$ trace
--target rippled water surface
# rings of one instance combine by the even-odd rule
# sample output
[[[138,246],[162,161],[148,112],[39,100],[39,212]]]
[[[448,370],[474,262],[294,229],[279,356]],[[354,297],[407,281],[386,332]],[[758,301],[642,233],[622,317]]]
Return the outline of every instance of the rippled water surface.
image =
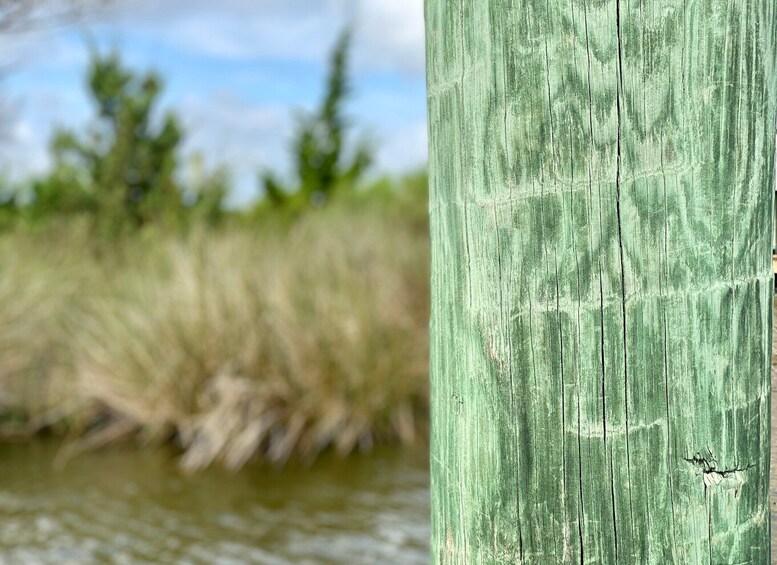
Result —
[[[139,453],[132,449],[117,449],[82,455],[58,470],[53,467],[58,444],[48,442],[0,446],[0,563],[19,564],[159,563],[228,564],[399,563],[403,564],[426,563],[429,530],[428,471],[425,452],[388,450],[341,460],[330,456],[308,468],[273,470],[253,468],[234,475],[216,470],[191,477],[180,474],[172,457],[165,452]]]

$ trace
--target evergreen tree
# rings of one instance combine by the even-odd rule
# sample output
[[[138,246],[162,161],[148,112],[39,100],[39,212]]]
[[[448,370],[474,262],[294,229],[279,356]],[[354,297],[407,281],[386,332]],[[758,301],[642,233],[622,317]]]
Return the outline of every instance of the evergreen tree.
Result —
[[[296,209],[309,205],[318,206],[326,202],[339,187],[352,187],[370,165],[372,161],[372,150],[362,141],[349,153],[346,149],[346,142],[349,132],[350,124],[345,114],[344,106],[350,93],[348,63],[351,40],[350,30],[345,30],[340,35],[331,54],[324,96],[317,111],[299,117],[291,148],[295,168],[296,186],[286,187],[269,171],[263,172],[261,178],[266,197],[265,204],[274,207],[284,207]]]
[[[191,202],[184,203],[182,189],[175,176],[183,133],[176,116],[171,111],[160,115],[158,106],[163,83],[157,73],[138,74],[124,66],[118,54],[114,53],[103,56],[95,52],[88,73],[88,89],[97,111],[95,123],[85,136],[79,136],[72,131],[62,130],[56,133],[52,145],[55,166],[51,175],[34,186],[34,207],[39,215],[47,215],[53,211],[60,213],[90,213],[103,231],[113,232],[140,227],[150,222],[177,222],[194,207],[220,208],[226,190],[222,183],[204,182],[213,188],[212,194],[199,191]],[[206,217],[215,215],[207,212]]]

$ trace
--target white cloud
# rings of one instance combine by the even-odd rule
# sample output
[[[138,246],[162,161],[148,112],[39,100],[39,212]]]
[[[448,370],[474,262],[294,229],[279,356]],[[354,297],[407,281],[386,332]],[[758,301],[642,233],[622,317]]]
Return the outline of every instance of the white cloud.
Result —
[[[61,82],[48,80],[48,62],[32,73],[21,72],[8,77],[7,84],[2,84],[3,96],[0,112],[0,119],[7,134],[0,138],[0,167],[7,174],[16,179],[45,172],[50,167],[49,144],[53,130],[59,127],[73,128],[84,123],[90,113],[90,108],[82,92],[81,77],[75,74],[66,81]],[[63,50],[66,59],[70,56]]]
[[[235,202],[245,202],[256,194],[258,172],[263,168],[284,169],[288,163],[288,147],[292,121],[290,111],[284,107],[246,103],[229,92],[213,92],[207,97],[195,96],[181,102],[182,115],[187,136],[183,154],[199,153],[205,160],[205,164],[211,168],[222,165],[227,165],[234,178],[236,184],[233,198]]]
[[[360,65],[367,68],[380,66],[399,70],[412,75],[423,75],[425,66],[424,61],[424,35],[423,0],[359,0],[357,26],[359,43],[364,45],[365,49],[362,53],[358,51]]]
[[[230,59],[276,58],[299,61],[323,61],[338,31],[350,22],[357,27],[355,50],[359,70],[393,70],[418,76],[424,73],[424,43],[423,0],[265,0],[260,3],[246,0],[223,0],[217,3],[202,0],[153,2],[148,0],[118,3],[116,8],[104,21],[115,24],[116,17],[130,28],[156,35],[184,50],[208,56]]]
[[[193,147],[207,148],[215,160],[249,161],[255,164],[263,163],[268,164],[277,156],[272,148],[282,133],[288,130],[290,125],[289,111],[285,108],[270,106],[248,104],[238,99],[229,92],[218,92],[207,98],[197,97],[181,102],[181,115],[184,121],[184,125],[189,135],[188,142]],[[272,141],[268,148],[262,148],[262,141]]]
[[[244,0],[223,0],[217,3],[203,0],[168,0],[160,3],[150,0],[132,0],[118,3],[103,19],[110,26],[119,25],[132,32],[153,35],[184,51],[217,58],[236,59],[280,58],[294,60],[319,60],[328,47],[343,19],[342,0],[264,0],[260,3]]]
[[[419,168],[425,164],[427,152],[427,127],[425,119],[398,129],[384,136],[377,155],[377,169],[381,171],[401,171]]]
[[[209,19],[205,27],[201,18],[188,18],[180,21],[170,28],[167,34],[167,38],[190,51],[214,57],[233,59],[250,59],[271,58],[313,61],[317,60],[326,50],[330,41],[330,26],[326,25],[325,19],[314,15],[296,19],[290,26],[285,18],[273,17],[252,18],[241,20],[233,15],[219,14]]]
[[[1,141],[3,150],[16,157],[15,159],[3,160],[0,164],[4,173],[13,179],[19,179],[32,173],[41,173],[47,170],[51,164],[47,148],[47,141],[40,133],[31,122],[23,119],[16,119],[8,128],[8,136]]]

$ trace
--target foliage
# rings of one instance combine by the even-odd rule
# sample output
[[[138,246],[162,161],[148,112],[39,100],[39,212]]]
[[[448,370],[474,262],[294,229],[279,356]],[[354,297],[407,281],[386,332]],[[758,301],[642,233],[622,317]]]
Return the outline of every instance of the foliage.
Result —
[[[184,135],[177,116],[171,111],[163,112],[159,107],[163,84],[155,72],[138,73],[126,67],[117,53],[102,54],[94,51],[87,74],[88,91],[95,108],[95,116],[83,135],[64,128],[57,131],[51,144],[53,166],[50,173],[10,190],[0,191],[0,229],[8,229],[20,220],[37,228],[78,218],[90,225],[96,243],[112,241],[115,237],[152,226],[156,229],[218,223],[226,216],[224,205],[229,179],[224,169],[205,173],[200,156],[193,156],[191,164],[196,173],[187,177],[181,166],[179,153]],[[351,35],[348,29],[338,38],[331,55],[324,96],[317,111],[299,116],[291,147],[297,180],[291,185],[285,185],[269,170],[262,174],[265,197],[250,216],[261,214],[263,220],[286,225],[304,209],[321,206],[337,194],[355,194],[372,159],[372,150],[364,140],[351,143],[351,125],[344,110],[350,89],[347,69]]]
[[[70,448],[73,452],[130,435],[149,441],[175,441],[184,452],[183,465],[193,470],[217,462],[235,469],[254,456],[280,464],[290,456],[309,458],[330,447],[344,454],[379,441],[414,441],[425,434],[427,403],[428,241],[398,215],[384,213],[380,206],[365,206],[358,212],[343,204],[301,217],[288,231],[223,227],[174,236],[145,231],[140,236],[117,243],[116,252],[95,259],[84,252],[85,233],[67,225],[59,234],[9,234],[0,239],[0,423],[12,421],[11,432],[35,431],[55,425],[81,439]]]
[[[96,117],[88,133],[82,137],[68,130],[57,131],[52,143],[54,166],[51,174],[33,184],[33,202],[27,211],[28,215],[39,220],[55,214],[88,214],[102,232],[108,234],[139,228],[152,222],[176,224],[194,210],[204,209],[202,216],[218,218],[226,188],[220,177],[213,177],[202,184],[209,189],[196,192],[190,202],[184,202],[183,190],[176,176],[179,149],[183,136],[178,119],[171,111],[160,115],[158,107],[163,82],[154,72],[139,74],[125,68],[116,52],[105,56],[94,52],[88,73],[88,88],[96,109]]]
[[[346,149],[350,123],[345,115],[344,106],[350,92],[347,68],[351,37],[350,31],[345,29],[337,40],[331,55],[325,93],[318,110],[311,114],[304,114],[299,117],[291,148],[297,186],[286,186],[270,171],[262,172],[261,179],[265,194],[262,206],[296,211],[309,206],[320,207],[330,199],[338,188],[354,186],[371,164],[373,158],[371,148],[362,140],[349,153]]]

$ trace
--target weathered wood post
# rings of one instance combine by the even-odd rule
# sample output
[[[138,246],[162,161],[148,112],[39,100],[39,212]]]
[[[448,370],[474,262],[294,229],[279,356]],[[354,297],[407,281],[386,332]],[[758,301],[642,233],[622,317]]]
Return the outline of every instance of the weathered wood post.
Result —
[[[777,1],[761,0],[426,0],[433,258],[432,367],[432,448],[433,561],[440,563],[766,564],[769,552],[769,376],[772,304],[770,252],[776,85]]]

